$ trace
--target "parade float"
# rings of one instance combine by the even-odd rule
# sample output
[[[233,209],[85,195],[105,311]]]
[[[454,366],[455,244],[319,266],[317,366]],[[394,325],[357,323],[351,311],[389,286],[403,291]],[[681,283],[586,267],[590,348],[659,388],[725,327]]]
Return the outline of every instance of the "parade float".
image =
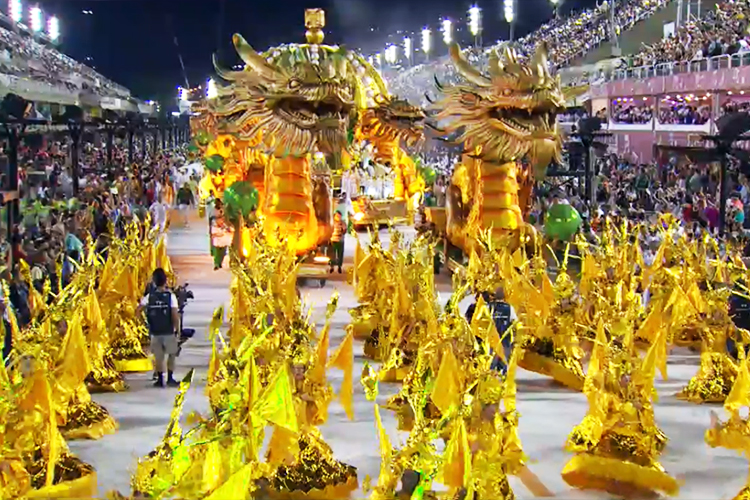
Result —
[[[534,228],[525,222],[531,205],[534,182],[544,178],[549,163],[560,158],[562,143],[556,122],[556,114],[565,107],[565,99],[558,78],[551,75],[548,68],[546,47],[540,45],[530,60],[522,62],[512,48],[505,47],[502,57],[495,51],[491,56],[487,75],[473,67],[462,55],[458,45],[452,44],[450,53],[454,64],[464,82],[451,86],[437,85],[444,98],[433,105],[445,134],[458,134],[457,142],[463,143],[464,153],[461,162],[454,171],[448,191],[447,214],[447,235],[451,244],[468,253],[475,249],[478,234],[490,230],[494,246],[517,248],[534,237]]]
[[[360,147],[361,157],[370,157],[371,165],[361,162],[357,194],[351,192],[354,228],[359,228],[412,222],[415,212],[423,201],[426,175],[422,172],[421,163],[410,156],[404,148],[415,149],[423,142],[423,122],[426,117],[422,109],[411,105],[406,101],[378,94],[374,99],[377,105],[362,112],[355,139]]]
[[[217,75],[229,84],[216,86],[216,96],[199,104],[192,123],[196,149],[203,155],[206,170],[200,189],[201,207],[213,200],[221,200],[225,218],[230,212],[236,215],[228,224],[233,228],[232,244],[240,257],[247,240],[247,226],[260,223],[268,239],[290,241],[300,260],[313,266],[302,266],[301,277],[325,277],[329,260],[322,251],[328,243],[332,232],[333,203],[332,194],[333,170],[349,168],[351,147],[355,139],[371,140],[388,148],[394,165],[406,165],[397,146],[402,138],[413,142],[421,136],[419,121],[423,116],[415,108],[394,104],[379,73],[360,54],[340,46],[323,45],[325,18],[322,9],[310,9],[305,14],[307,44],[282,44],[259,55],[239,34],[233,37],[234,46],[246,66],[240,71],[226,71],[215,64]],[[403,191],[412,197],[417,185],[408,167],[401,168]],[[324,155],[326,162],[315,161],[315,154]]]

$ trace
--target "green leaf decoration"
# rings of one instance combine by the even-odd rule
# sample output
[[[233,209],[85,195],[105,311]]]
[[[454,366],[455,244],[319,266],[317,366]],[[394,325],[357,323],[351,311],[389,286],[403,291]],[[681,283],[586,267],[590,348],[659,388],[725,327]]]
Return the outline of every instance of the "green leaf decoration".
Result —
[[[196,143],[200,146],[207,146],[211,141],[211,137],[209,133],[203,130],[196,133],[195,139]]]
[[[223,201],[225,209],[225,213],[230,221],[235,222],[239,220],[240,215],[245,219],[249,219],[252,214],[257,210],[259,201],[259,193],[248,181],[240,181],[234,183],[225,189],[223,195]]]
[[[206,158],[204,162],[206,168],[212,172],[217,173],[223,169],[225,160],[221,155],[215,154],[217,155],[212,155]]]

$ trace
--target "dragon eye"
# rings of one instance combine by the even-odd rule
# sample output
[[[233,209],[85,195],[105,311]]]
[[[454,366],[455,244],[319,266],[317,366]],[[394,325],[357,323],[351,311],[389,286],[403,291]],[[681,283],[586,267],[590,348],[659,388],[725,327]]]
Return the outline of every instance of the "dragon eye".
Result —
[[[506,96],[507,96],[511,95],[512,91],[511,89],[507,88],[503,90],[503,94]]]
[[[297,79],[292,79],[291,81],[290,79],[288,86],[293,89],[295,88],[299,88],[301,85],[301,81]]]

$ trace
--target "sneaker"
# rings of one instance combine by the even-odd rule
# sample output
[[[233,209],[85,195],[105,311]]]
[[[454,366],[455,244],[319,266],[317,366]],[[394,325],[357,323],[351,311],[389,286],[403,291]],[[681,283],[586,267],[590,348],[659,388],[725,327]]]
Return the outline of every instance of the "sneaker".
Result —
[[[154,372],[152,376],[152,380],[156,381],[157,379],[158,381],[158,373],[156,372]]]
[[[165,386],[164,381],[160,379],[159,379],[154,382],[153,387],[160,388],[164,388]]]
[[[334,269],[332,266],[329,270],[329,273],[332,274],[334,273]]]
[[[173,379],[168,379],[166,384],[167,384],[168,387],[179,387],[181,383]]]
[[[342,274],[342,269],[340,266],[338,269],[338,274]]]

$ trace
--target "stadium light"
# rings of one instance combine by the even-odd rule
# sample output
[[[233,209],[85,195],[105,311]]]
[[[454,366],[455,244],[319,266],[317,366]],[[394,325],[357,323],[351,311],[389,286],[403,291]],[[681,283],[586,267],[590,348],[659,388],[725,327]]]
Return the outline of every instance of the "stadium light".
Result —
[[[9,14],[11,19],[16,23],[20,23],[23,18],[23,8],[20,0],[9,0]]]
[[[212,78],[210,78],[207,83],[206,92],[206,98],[209,99],[213,99],[217,97],[218,97],[218,91],[217,89],[215,80]]]
[[[60,30],[59,21],[57,17],[53,16],[48,19],[47,28],[47,33],[49,37],[52,41],[58,41],[60,34]]]
[[[43,30],[42,12],[38,6],[34,6],[29,9],[30,24],[31,30],[35,32],[39,32]]]
[[[404,55],[407,60],[410,64],[411,61],[412,53],[412,42],[411,38],[407,37],[405,37],[403,41]]]
[[[426,57],[428,57],[431,50],[431,31],[429,28],[425,28],[422,30],[421,47],[423,52],[425,53]]]
[[[446,45],[450,45],[452,41],[452,21],[449,19],[443,19],[442,22],[442,27],[443,39]]]
[[[188,100],[188,94],[187,90],[181,87],[178,87],[178,90],[179,100],[183,102],[187,102]]]
[[[504,15],[506,22],[510,24],[510,41],[513,41],[514,37],[515,13],[515,0],[504,0]]]
[[[481,31],[481,9],[475,5],[470,8],[468,12],[469,20],[469,29],[471,33],[474,37],[477,37]]]
[[[386,48],[385,53],[385,62],[392,65],[396,63],[397,59],[397,46],[395,45],[390,45]]]

